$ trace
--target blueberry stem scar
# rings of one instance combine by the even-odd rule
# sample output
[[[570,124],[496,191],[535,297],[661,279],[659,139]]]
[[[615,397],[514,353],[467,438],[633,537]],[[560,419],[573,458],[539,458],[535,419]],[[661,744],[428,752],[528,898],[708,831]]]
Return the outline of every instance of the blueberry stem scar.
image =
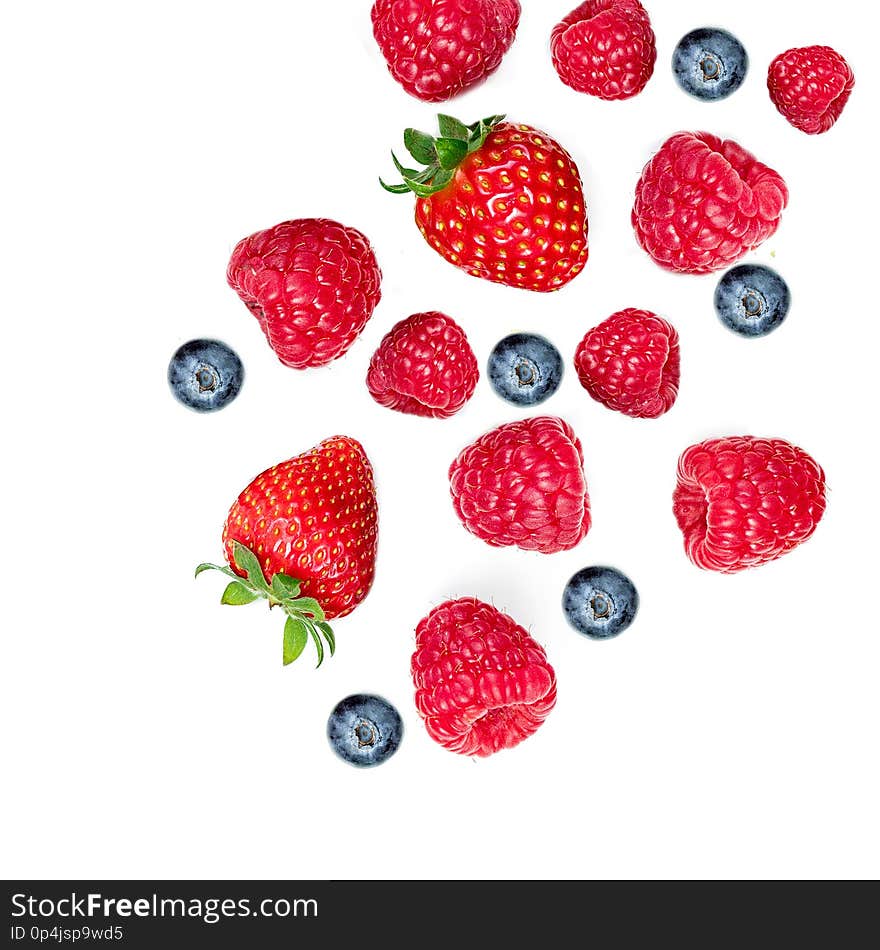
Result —
[[[748,289],[742,299],[742,302],[746,315],[751,317],[760,315],[763,310],[762,302],[760,296],[755,292]]]
[[[700,66],[705,80],[711,80],[717,78],[720,73],[720,64],[713,56],[706,54],[700,62]]]
[[[514,370],[518,380],[522,384],[527,385],[533,383],[536,377],[533,367],[528,362],[519,362]]]
[[[209,368],[203,365],[196,373],[196,380],[201,391],[215,390],[217,382],[216,374]]]
[[[360,747],[374,745],[376,740],[376,735],[374,727],[369,723],[362,719],[355,727],[355,733]]]

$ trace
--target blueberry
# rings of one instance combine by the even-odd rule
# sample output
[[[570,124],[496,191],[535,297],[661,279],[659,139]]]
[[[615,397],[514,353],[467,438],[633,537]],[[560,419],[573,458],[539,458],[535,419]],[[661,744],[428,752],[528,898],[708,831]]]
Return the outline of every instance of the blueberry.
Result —
[[[168,379],[173,395],[187,407],[200,412],[209,412],[221,409],[235,398],[241,389],[244,377],[244,370],[240,359],[234,351],[224,343],[210,339],[198,339],[184,343],[174,354],[168,366]]]
[[[593,639],[608,639],[616,636],[625,630],[635,618],[639,604],[638,592],[628,577],[616,569],[602,566],[585,567],[570,578],[564,590],[562,604],[568,622],[577,631]]]
[[[516,333],[503,338],[493,349],[488,360],[487,373],[494,391],[502,398],[516,405],[529,406],[540,404],[551,396],[558,389],[563,373],[563,360],[555,346],[542,336],[536,334]]]
[[[402,738],[403,728],[401,718],[396,708],[379,696],[364,694],[354,694],[340,701],[332,711],[327,723],[327,736],[333,750],[348,763],[358,767],[372,767],[380,764],[396,752]]]
[[[701,100],[714,101],[726,98],[738,89],[744,80],[748,69],[748,56],[741,42],[733,35],[723,29],[701,28],[692,31],[680,40],[673,53],[672,65],[675,77],[680,87],[687,93]]]
[[[725,273],[715,289],[714,304],[719,319],[731,330],[743,336],[750,337],[764,336],[778,327],[786,317],[790,307],[791,295],[788,286],[782,277],[769,267],[752,264],[742,264],[734,267]]]

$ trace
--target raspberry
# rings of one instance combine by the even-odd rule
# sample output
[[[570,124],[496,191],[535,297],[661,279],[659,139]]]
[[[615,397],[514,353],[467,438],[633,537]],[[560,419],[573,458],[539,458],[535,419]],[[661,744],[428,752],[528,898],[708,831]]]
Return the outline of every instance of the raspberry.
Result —
[[[445,101],[483,80],[496,69],[515,38],[521,10],[518,0],[375,0],[371,13],[374,36],[385,58],[391,75],[410,95],[427,102]]]
[[[701,568],[729,573],[764,564],[787,553],[812,535],[825,509],[825,480],[823,470],[806,452],[784,440],[743,436],[708,440],[688,448],[679,458],[677,486],[673,496],[673,512],[683,533],[686,553],[693,563]]]
[[[587,0],[556,25],[551,34],[551,52],[554,66],[561,80],[575,91],[587,93],[605,100],[627,99],[641,92],[652,75],[656,58],[655,38],[647,12],[638,0]]]
[[[397,323],[385,337],[371,359],[367,377],[367,385],[371,395],[380,404],[404,413],[442,418],[455,414],[473,394],[479,375],[477,360],[462,329],[449,317],[439,312],[416,313]]]
[[[614,314],[587,333],[579,345],[575,357],[575,365],[580,382],[593,398],[609,408],[637,418],[656,418],[670,409],[677,397],[680,372],[680,357],[677,331],[668,322],[650,311],[628,308]]]
[[[808,134],[820,134],[828,131],[838,119],[854,87],[854,73],[845,59],[829,46],[811,46],[791,49],[775,57],[769,68],[767,82],[770,97],[779,112],[796,128]]]
[[[243,239],[234,249],[228,267],[228,283],[257,318],[269,343],[281,362],[298,369],[326,364],[344,354],[361,332],[381,297],[381,273],[369,241],[360,231],[326,219],[298,219],[284,222]]]
[[[550,553],[570,549],[579,543],[589,530],[591,518],[581,445],[570,426],[560,418],[541,415],[498,426],[462,450],[449,469],[450,488],[455,509],[466,529],[492,546],[516,546],[522,549]]]
[[[464,598],[443,603],[419,622],[416,631],[416,648],[410,666],[416,691],[415,702],[429,735],[446,749],[463,755],[484,756],[515,746],[537,730],[556,703],[556,677],[542,647],[508,615],[475,598]]]
[[[631,220],[639,244],[661,267],[682,273],[703,274],[726,268],[775,233],[788,198],[788,190],[782,177],[732,140],[724,140],[705,132],[680,132],[668,139],[645,167],[636,188]]]

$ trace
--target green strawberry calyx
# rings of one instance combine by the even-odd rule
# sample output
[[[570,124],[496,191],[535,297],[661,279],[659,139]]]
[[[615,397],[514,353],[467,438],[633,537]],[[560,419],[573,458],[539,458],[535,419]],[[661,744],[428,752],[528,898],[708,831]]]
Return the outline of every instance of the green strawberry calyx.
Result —
[[[407,128],[404,133],[404,145],[414,160],[425,167],[421,170],[404,167],[392,151],[392,159],[403,180],[401,184],[388,185],[380,177],[379,182],[385,190],[395,194],[415,193],[418,197],[429,197],[445,188],[452,181],[456,169],[466,157],[481,148],[492,129],[504,119],[505,115],[495,115],[481,120],[471,125],[466,125],[456,118],[439,113],[438,118],[440,137],[435,137],[412,128]]]
[[[236,567],[245,572],[246,578],[241,577],[228,566],[202,562],[195,568],[195,577],[207,570],[217,570],[231,578],[221,597],[221,604],[240,606],[262,599],[268,600],[270,609],[279,606],[286,615],[283,640],[283,664],[287,665],[295,661],[303,652],[310,637],[314,643],[318,657],[317,667],[323,662],[325,639],[331,656],[335,653],[335,636],[318,601],[311,597],[300,596],[301,581],[282,573],[274,574],[270,584],[265,578],[258,558],[248,547],[233,540],[233,556]]]

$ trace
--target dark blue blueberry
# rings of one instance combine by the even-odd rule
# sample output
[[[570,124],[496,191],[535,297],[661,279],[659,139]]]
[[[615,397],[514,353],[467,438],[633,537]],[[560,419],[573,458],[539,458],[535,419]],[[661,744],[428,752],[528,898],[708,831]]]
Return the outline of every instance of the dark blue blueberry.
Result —
[[[197,339],[185,343],[174,353],[168,368],[168,381],[174,396],[187,407],[200,412],[208,412],[221,409],[238,395],[244,379],[244,370],[240,358],[230,347],[220,341],[209,339]]]
[[[737,90],[744,80],[748,69],[748,56],[743,46],[737,38],[725,30],[710,28],[702,28],[691,31],[680,40],[673,53],[672,66],[675,77],[680,87],[687,93],[701,100],[714,101],[725,98]]]
[[[608,639],[616,636],[625,630],[635,618],[639,604],[638,592],[628,577],[616,569],[602,566],[591,566],[578,571],[569,581],[564,590],[562,604],[567,620],[575,630],[593,639]]]
[[[550,397],[558,388],[562,378],[564,365],[561,355],[554,345],[538,334],[516,333],[503,338],[493,349],[488,360],[487,371],[490,383],[497,394],[507,401],[520,406],[533,406],[541,403]]]
[[[731,330],[743,336],[752,337],[764,336],[778,327],[786,317],[790,307],[791,295],[788,286],[782,277],[769,267],[752,264],[742,264],[734,267],[725,273],[715,289],[714,304],[719,319]]]
[[[356,694],[347,697],[338,703],[330,715],[327,726],[327,735],[332,748],[346,762],[359,767],[368,767],[379,765],[396,752],[402,738],[403,728],[401,718],[396,708],[379,696],[364,694]]]

